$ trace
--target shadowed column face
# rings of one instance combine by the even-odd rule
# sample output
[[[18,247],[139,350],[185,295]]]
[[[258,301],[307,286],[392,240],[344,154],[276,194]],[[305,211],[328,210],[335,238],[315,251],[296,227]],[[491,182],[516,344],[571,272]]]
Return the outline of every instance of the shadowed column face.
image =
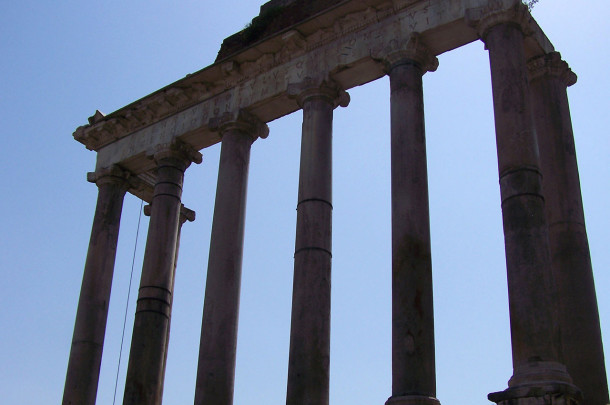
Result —
[[[299,88],[296,95],[303,112],[303,118],[297,220],[290,343],[287,395],[287,405],[327,405],[329,401],[330,323],[332,199],[332,128],[333,110],[339,104],[347,106],[348,96],[332,83],[326,83],[316,86],[306,83]]]
[[[244,233],[248,174],[251,145],[258,136],[266,137],[268,133],[268,126],[242,111],[237,119],[221,123],[219,129],[222,139],[216,196],[207,275],[195,396],[195,405],[229,405],[233,403],[235,367]]]
[[[133,331],[123,404],[145,404],[156,405],[161,403],[163,391],[163,383],[173,288],[174,267],[181,206],[181,197],[184,172],[192,160],[200,162],[202,158],[198,152],[188,151],[185,147],[173,146],[155,155],[157,166],[157,175],[151,207],[150,221]]]
[[[417,35],[413,34],[406,46],[406,50],[389,56],[387,63],[391,92],[391,158],[392,192],[392,396],[386,404],[438,404],[436,397],[433,302],[429,212],[424,111],[422,77],[425,72],[437,70],[438,62],[427,50]]]
[[[567,87],[575,83],[577,78],[557,51],[534,59],[529,62],[531,100],[540,153],[541,170],[543,175],[543,192],[546,203],[546,216],[548,224],[552,271],[555,278],[561,343],[561,357],[576,385],[582,390],[585,404],[596,405],[608,405],[608,389],[596,296],[584,218],[576,154],[567,94]]]
[[[493,15],[488,20],[492,22],[480,31],[489,53],[491,72],[501,197],[508,285],[513,365],[514,371],[507,390],[489,395],[489,399],[500,404],[530,404],[535,396],[540,404],[548,403],[543,397],[561,397],[562,401],[577,400],[579,394],[559,356],[559,332],[556,321],[555,287],[550,265],[548,231],[546,220],[537,140],[532,114],[525,56],[523,27],[529,15],[525,5],[519,4],[504,15]],[[526,387],[538,387],[533,391]]]
[[[179,255],[179,251],[182,227],[186,221],[193,222],[196,216],[195,212],[187,208],[182,204],[181,205],[178,230],[176,242],[175,256],[173,269],[172,280],[172,292],[173,290],[173,284],[175,281],[177,263]],[[165,376],[165,369],[167,365],[167,361],[168,347],[170,335],[171,325],[171,311],[170,313],[169,322],[167,330],[165,351],[165,356],[163,360],[163,368],[162,375]],[[144,211],[145,215],[150,216],[151,207],[152,206],[148,205],[144,207]],[[174,306],[173,305],[173,293],[170,299],[170,307]]]
[[[531,112],[523,46],[523,35],[516,24],[499,24],[490,29],[485,38],[490,57],[495,117],[498,160],[501,192],[510,306],[513,364],[515,369],[529,362],[558,360],[558,332],[555,326],[552,311],[553,306],[547,229],[544,213],[544,201],[541,188],[542,182],[538,159],[538,150]]]
[[[392,236],[393,342],[393,396],[403,396],[409,394],[421,394],[435,397],[434,344],[431,259],[425,139],[422,82],[422,71],[415,63],[396,66],[390,73],[392,113]]]
[[[123,201],[128,187],[127,174],[116,166],[106,171],[92,175],[90,180],[96,182],[99,190],[97,203],[83,277],[64,391],[63,405],[95,405],[99,377],[112,281]]]

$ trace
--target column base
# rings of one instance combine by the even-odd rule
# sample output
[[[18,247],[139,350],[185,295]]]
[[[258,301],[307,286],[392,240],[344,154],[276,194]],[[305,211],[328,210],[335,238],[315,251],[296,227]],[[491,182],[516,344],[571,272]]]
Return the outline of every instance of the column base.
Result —
[[[571,385],[573,381],[566,368],[563,364],[555,362],[536,361],[534,362],[529,362],[514,369],[514,373],[508,383],[509,388],[527,385],[541,385],[557,383],[565,383]]]
[[[579,389],[573,385],[569,384],[558,383],[556,384],[542,385],[538,386],[534,385],[509,388],[500,392],[491,393],[487,396],[489,400],[499,405],[578,405],[582,403],[582,395]]]
[[[433,397],[422,396],[418,395],[410,395],[406,396],[402,396],[390,397],[385,403],[385,405],[440,405],[439,400]]]
[[[509,381],[509,388],[503,391],[488,394],[489,400],[500,405],[577,405],[581,404],[583,399],[581,391],[573,384],[571,378],[562,364],[553,362],[532,362],[520,367],[516,369],[514,374]]]

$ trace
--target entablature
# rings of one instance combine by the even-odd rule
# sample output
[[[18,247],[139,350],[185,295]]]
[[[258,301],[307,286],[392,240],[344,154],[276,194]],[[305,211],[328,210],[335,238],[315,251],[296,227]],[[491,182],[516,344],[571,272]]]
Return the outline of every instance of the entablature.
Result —
[[[176,138],[199,151],[220,141],[220,136],[209,124],[210,120],[223,114],[246,110],[265,124],[300,109],[297,103],[289,94],[288,87],[305,79],[320,80],[330,79],[345,90],[373,81],[385,75],[385,60],[387,56],[405,48],[414,32],[435,56],[480,39],[472,20],[486,14],[504,11],[521,5],[520,0],[345,0],[335,2],[323,11],[264,38],[225,58],[220,60],[106,116],[98,112],[74,132],[75,139],[97,153],[97,170],[117,164],[136,175],[147,185],[131,192],[148,201],[154,178],[154,149],[161,144],[171,144]],[[554,51],[553,46],[531,16],[527,23],[526,51],[528,59]]]

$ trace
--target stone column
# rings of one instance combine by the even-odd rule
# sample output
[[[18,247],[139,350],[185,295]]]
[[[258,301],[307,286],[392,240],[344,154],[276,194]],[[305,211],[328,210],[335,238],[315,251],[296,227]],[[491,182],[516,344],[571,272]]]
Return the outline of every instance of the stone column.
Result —
[[[418,35],[412,34],[405,50],[389,55],[386,60],[391,90],[391,164],[392,208],[392,396],[387,400],[386,405],[439,405],[436,396],[433,296],[426,149],[422,75],[429,71],[435,71],[439,63],[434,55],[429,53]]]
[[[182,204],[181,205],[178,232],[176,242],[174,265],[173,269],[172,280],[175,280],[176,271],[179,254],[179,250],[181,235],[181,230],[184,223],[188,221],[193,222],[196,217],[196,213],[193,211],[187,208]],[[163,363],[164,368],[161,375],[165,375],[165,370],[167,363],[167,356],[171,325],[171,312],[168,322],[167,335],[166,340],[165,353],[165,357]],[[144,208],[144,214],[150,217],[151,213],[151,205],[146,205]],[[170,299],[170,309],[173,305],[173,293]]]
[[[115,165],[106,170],[88,174],[88,180],[97,184],[99,190],[96,208],[82,282],[63,396],[63,405],[95,405],[111,289],[122,208],[124,197],[129,185],[127,180],[128,174]]]
[[[265,138],[269,133],[266,125],[243,110],[236,119],[227,114],[219,119],[211,121],[210,127],[219,131],[222,139],[213,223],[211,236],[198,365],[195,399],[195,405],[231,405],[233,401],[240,291],[249,162],[251,145],[259,136]]]
[[[540,153],[541,170],[544,179],[543,188],[546,204],[546,217],[548,221],[552,271],[555,279],[558,299],[558,316],[563,360],[575,383],[583,391],[584,403],[592,405],[610,404],[596,295],[583,210],[577,162],[567,94],[567,87],[575,83],[577,78],[556,51],[529,61],[531,97]]]
[[[479,23],[479,32],[489,51],[491,70],[500,184],[507,271],[513,365],[514,372],[505,391],[490,394],[488,399],[501,405],[536,404],[567,404],[578,400],[578,390],[573,385],[564,365],[560,363],[558,330],[555,317],[554,286],[550,267],[549,246],[537,142],[531,110],[524,47],[524,32],[531,17],[523,4],[517,1],[515,7],[507,12],[492,12],[484,16]]]
[[[290,343],[287,394],[286,405],[327,405],[329,400],[330,322],[332,194],[332,128],[333,110],[339,105],[348,106],[349,96],[332,82],[317,83],[308,79],[302,83],[289,86],[289,93],[296,97],[303,113],[300,171],[297,212],[297,220]]]
[[[157,175],[151,207],[150,222],[134,323],[124,396],[124,405],[161,405],[169,324],[174,281],[174,266],[180,215],[182,187],[184,172],[191,162],[201,163],[201,154],[180,143],[175,143],[154,155],[157,165]]]

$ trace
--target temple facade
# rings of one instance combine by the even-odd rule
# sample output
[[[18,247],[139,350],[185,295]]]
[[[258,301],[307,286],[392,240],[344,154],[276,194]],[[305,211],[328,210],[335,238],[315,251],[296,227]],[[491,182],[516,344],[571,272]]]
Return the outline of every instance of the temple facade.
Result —
[[[500,405],[608,405],[608,388],[595,290],[586,232],[567,91],[577,78],[520,0],[275,0],[265,4],[250,26],[225,40],[215,63],[106,116],[98,111],[73,133],[76,140],[97,153],[96,168],[87,177],[99,190],[77,312],[62,404],[95,404],[123,199],[128,192],[147,202],[150,221],[133,330],[123,405],[161,404],[171,316],[175,270],[182,223],[194,220],[194,214],[180,200],[189,165],[200,163],[207,147],[222,143],[210,247],[194,404],[199,405],[233,405],[240,288],[250,150],[252,143],[270,134],[266,123],[302,109],[303,114],[286,405],[329,405],[330,322],[332,235],[332,114],[337,107],[350,108],[348,90],[388,75],[390,80],[391,158],[392,284],[392,373],[387,405],[439,405],[436,390],[431,248],[422,76],[440,69],[437,56],[478,40],[484,42],[490,61],[509,300],[513,371],[504,390],[488,394],[489,400]]]

